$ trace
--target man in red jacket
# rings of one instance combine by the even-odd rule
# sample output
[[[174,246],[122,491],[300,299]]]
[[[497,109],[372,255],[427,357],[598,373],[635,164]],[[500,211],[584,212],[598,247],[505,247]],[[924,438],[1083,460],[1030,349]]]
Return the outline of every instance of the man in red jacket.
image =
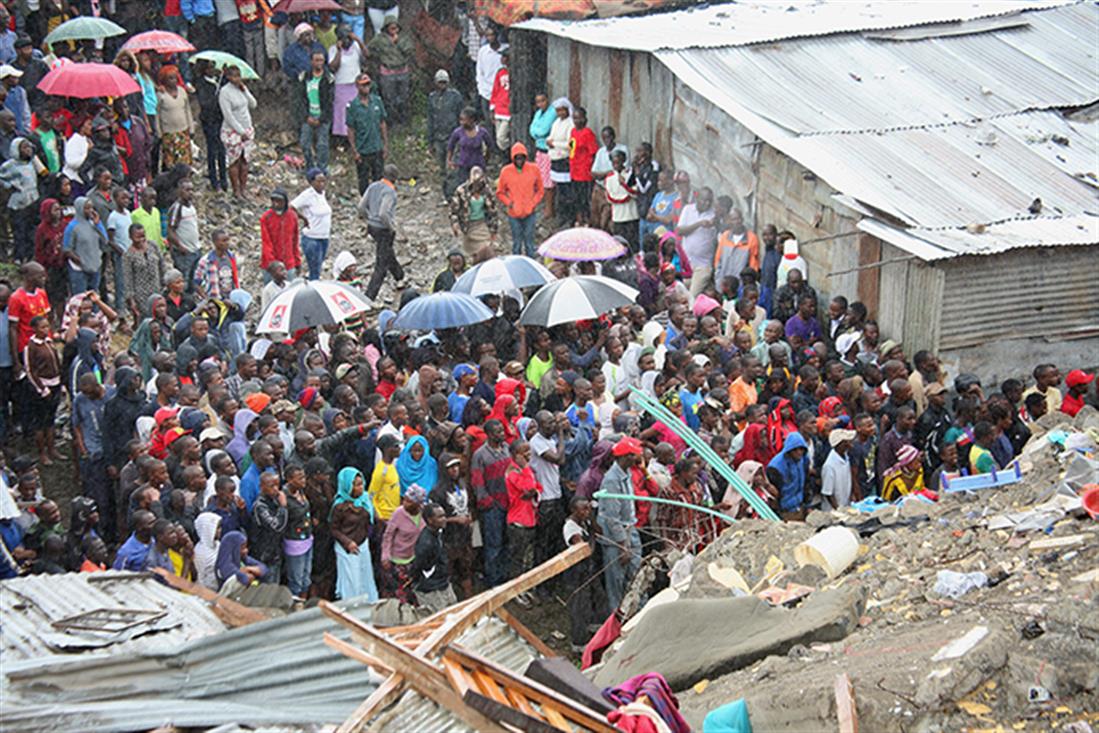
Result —
[[[511,163],[502,169],[499,177],[496,195],[504,213],[508,216],[512,235],[512,254],[525,254],[533,258],[535,253],[534,236],[537,217],[536,208],[544,196],[544,189],[540,173],[535,165],[527,165],[528,152],[523,143],[517,142],[511,148]]]

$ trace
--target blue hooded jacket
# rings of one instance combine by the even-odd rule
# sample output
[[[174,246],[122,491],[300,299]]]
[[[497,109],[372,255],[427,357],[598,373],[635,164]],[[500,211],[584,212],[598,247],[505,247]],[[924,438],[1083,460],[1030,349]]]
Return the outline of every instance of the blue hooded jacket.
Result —
[[[799,432],[793,432],[785,439],[782,451],[769,462],[768,467],[776,469],[784,479],[780,494],[780,511],[785,512],[797,511],[804,503],[804,489],[807,476],[808,455],[796,460],[789,456],[790,452],[798,448],[807,449],[807,444]]]

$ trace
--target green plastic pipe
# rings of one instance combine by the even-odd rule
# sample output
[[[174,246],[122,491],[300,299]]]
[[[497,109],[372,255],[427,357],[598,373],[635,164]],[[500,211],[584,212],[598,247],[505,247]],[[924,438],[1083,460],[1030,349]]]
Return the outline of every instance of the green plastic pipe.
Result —
[[[701,438],[675,415],[645,392],[631,386],[631,390],[643,408],[658,419],[683,440],[712,468],[720,474],[744,499],[756,512],[759,517],[773,521],[781,521],[777,515],[728,464],[719,457]]]
[[[657,497],[626,495],[604,491],[601,490],[593,493],[592,498],[597,500],[604,499],[626,499],[636,501],[642,501],[679,507],[701,512],[708,514],[731,523],[736,522],[735,518],[712,509],[679,501]]]

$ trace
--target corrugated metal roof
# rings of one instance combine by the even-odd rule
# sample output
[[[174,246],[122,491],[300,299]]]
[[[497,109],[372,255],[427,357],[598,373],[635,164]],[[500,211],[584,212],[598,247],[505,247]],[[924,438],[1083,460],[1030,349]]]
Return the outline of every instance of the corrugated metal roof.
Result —
[[[963,229],[900,229],[874,219],[864,219],[859,224],[859,229],[890,243],[927,261],[939,260],[965,255],[988,255],[1026,247],[1089,245],[1099,243],[1099,216],[1085,214],[1071,217],[1039,217],[1009,221],[987,226],[980,232]]]
[[[225,631],[225,626],[201,599],[180,593],[158,582],[152,575],[110,571],[105,573],[25,576],[4,581],[0,587],[0,647],[5,667],[17,661],[59,655],[67,656],[91,649],[127,654],[155,648],[164,648]],[[150,624],[137,626],[130,631],[117,635],[57,631],[50,624],[65,618],[100,609],[121,609],[165,611],[166,615]]]
[[[790,134],[803,135],[834,132],[875,131],[936,125],[994,117],[1032,109],[1088,105],[1099,96],[1099,7],[1091,2],[1019,15],[1023,26],[990,32],[910,42],[873,41],[855,33],[745,47],[661,52],[658,57],[678,74],[686,67],[693,73],[709,77],[729,95]]]
[[[136,650],[128,654],[91,654],[73,658],[32,659],[3,665],[4,693],[0,699],[0,718],[15,731],[63,730],[100,731],[152,729],[160,726],[209,727],[234,723],[253,726],[292,725],[308,730],[343,721],[376,687],[380,678],[365,666],[334,651],[322,642],[325,631],[348,641],[351,632],[322,615],[319,609],[311,609],[157,651]],[[512,668],[535,655],[532,649],[499,620],[490,617],[460,637],[458,642]],[[391,616],[393,603],[369,604],[363,598],[339,603],[340,607],[361,620],[380,622],[382,612],[387,623],[409,623],[415,618]]]
[[[939,23],[951,23],[1007,15],[1031,8],[1053,7],[1064,3],[1057,0],[1020,2],[1016,0],[901,2],[874,0],[870,2],[838,2],[825,0],[792,3],[786,0],[705,5],[677,12],[597,20],[571,21],[536,19],[517,24],[517,28],[548,33],[591,45],[628,50],[652,51],[667,49],[711,48],[773,42],[786,39],[822,36],[838,33],[892,29]]]

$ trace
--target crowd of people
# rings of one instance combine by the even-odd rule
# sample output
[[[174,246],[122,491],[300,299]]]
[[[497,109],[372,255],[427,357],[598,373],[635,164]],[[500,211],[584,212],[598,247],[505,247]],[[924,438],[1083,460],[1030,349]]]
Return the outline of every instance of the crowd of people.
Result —
[[[637,287],[637,302],[591,321],[541,328],[518,326],[520,302],[514,295],[481,295],[493,318],[462,329],[412,333],[392,328],[395,310],[275,336],[250,332],[248,323],[297,275],[324,276],[333,211],[325,195],[329,135],[344,135],[359,176],[361,216],[378,254],[365,287],[354,254],[341,250],[331,263],[332,277],[375,297],[389,273],[400,287],[398,309],[421,294],[406,284],[394,247],[398,173],[386,159],[387,120],[407,121],[409,45],[392,10],[352,1],[344,18],[290,19],[294,40],[270,60],[299,83],[294,116],[309,169],[299,194],[275,190],[259,224],[265,284],[256,299],[243,285],[228,231],[205,226],[195,205],[189,93],[195,89],[212,187],[247,196],[254,99],[236,68],[166,64],[152,54],[119,54],[115,61],[141,82],[143,93],[108,103],[37,97],[24,80],[48,66],[40,36],[55,20],[44,1],[35,19],[24,4],[0,21],[33,35],[0,40],[2,89],[23,91],[33,113],[0,112],[9,154],[0,169],[20,279],[0,288],[0,438],[5,449],[0,496],[0,577],[71,571],[159,569],[227,594],[254,583],[283,583],[299,598],[390,597],[436,610],[520,574],[576,542],[592,543],[595,553],[552,590],[567,598],[574,646],[617,607],[643,556],[669,548],[697,552],[725,526],[697,506],[741,519],[755,514],[741,494],[682,438],[690,430],[786,521],[874,496],[887,500],[918,493],[934,499],[943,475],[1004,469],[1021,452],[1035,421],[1051,411],[1073,416],[1095,398],[1092,374],[1041,363],[1029,377],[987,386],[968,373],[948,379],[935,355],[885,338],[863,303],[818,298],[793,234],[768,223],[756,235],[731,199],[654,160],[648,142],[630,151],[607,126],[596,141],[583,108],[539,94],[528,136],[509,126],[505,48],[495,30],[467,16],[459,54],[482,105],[450,86],[448,70],[438,70],[428,102],[428,135],[450,197],[452,234],[461,240],[433,285],[448,290],[471,262],[493,255],[498,211],[510,219],[514,251],[533,255],[537,211],[564,227],[580,224],[606,229],[628,246],[626,256],[600,263],[547,263],[557,276],[599,272]],[[240,3],[165,2],[165,27],[189,30],[198,48],[242,45],[245,55],[271,52],[244,13],[223,24]],[[61,460],[71,460],[76,481],[67,526],[59,509]],[[678,418],[671,426],[644,410],[636,390],[658,401]],[[381,97],[363,66],[371,57],[381,65]],[[90,45],[62,50],[75,62],[104,50]],[[487,164],[510,153],[494,185]],[[364,44],[365,16],[376,33]],[[57,435],[70,435],[68,458]]]

